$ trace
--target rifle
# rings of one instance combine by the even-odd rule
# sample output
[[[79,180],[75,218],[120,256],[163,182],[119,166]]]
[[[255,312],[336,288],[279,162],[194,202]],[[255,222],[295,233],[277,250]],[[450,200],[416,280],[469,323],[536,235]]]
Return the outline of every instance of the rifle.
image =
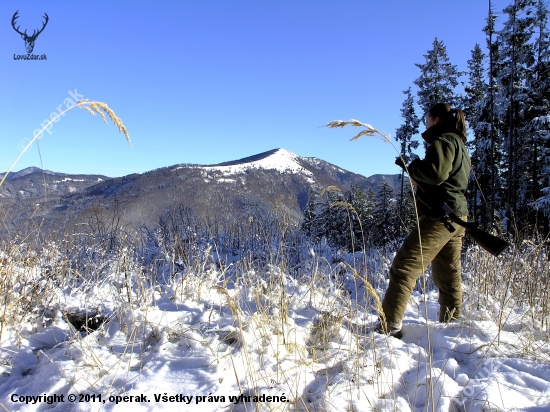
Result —
[[[509,246],[508,242],[482,230],[478,226],[477,222],[466,222],[460,219],[445,202],[441,207],[451,221],[465,228],[472,238],[484,249],[496,257]],[[453,228],[452,233],[456,230]]]
[[[478,226],[477,222],[466,222],[459,218],[449,206],[445,202],[441,200],[440,196],[433,196],[435,200],[434,204],[429,204],[421,199],[418,198],[435,216],[441,216],[442,222],[451,234],[456,230],[446,218],[460,226],[465,228],[472,238],[484,249],[496,257],[505,250],[509,245],[508,242],[482,230]],[[395,163],[407,172],[404,164],[400,158],[397,158]],[[427,193],[420,182],[415,181],[419,190],[420,190],[424,193]]]

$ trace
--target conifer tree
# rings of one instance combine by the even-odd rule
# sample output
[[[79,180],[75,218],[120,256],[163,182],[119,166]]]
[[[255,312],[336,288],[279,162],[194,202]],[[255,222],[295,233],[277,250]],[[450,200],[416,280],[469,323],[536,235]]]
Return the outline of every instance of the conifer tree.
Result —
[[[371,238],[377,238],[377,234],[372,237],[372,232],[375,228],[375,212],[378,207],[377,196],[370,187],[364,194],[359,186],[351,184],[350,189],[343,194],[337,190],[328,190],[325,202],[314,202],[314,195],[311,191],[305,215],[309,215],[302,225],[302,231],[318,244],[325,237],[328,246],[347,253],[355,252],[363,250],[371,244]],[[389,220],[395,222],[395,215]],[[391,195],[391,188],[386,184]],[[392,204],[391,213],[395,212]],[[383,219],[387,219],[378,212]],[[313,213],[307,212],[314,209]]]
[[[327,208],[325,211],[327,218],[323,221],[327,232],[327,241],[328,245],[349,253],[363,250],[367,241],[367,229],[372,213],[371,207],[366,197],[358,186],[351,184],[349,190],[343,195],[339,192],[329,191],[327,195]]]
[[[456,66],[451,64],[444,43],[435,38],[431,48],[425,56],[425,64],[414,63],[420,70],[422,75],[413,82],[420,88],[417,93],[418,99],[418,104],[425,114],[435,103],[447,103],[454,107],[460,100],[454,90],[458,83],[458,77],[462,74],[457,70]],[[425,122],[424,115],[421,120]]]
[[[529,113],[533,103],[527,83],[529,74],[534,64],[534,49],[531,41],[535,20],[533,12],[534,0],[512,0],[514,1],[502,11],[507,15],[507,20],[498,34],[500,44],[497,81],[500,87],[496,94],[495,105],[498,109],[497,114],[503,134],[505,138],[503,149],[505,155],[504,176],[506,180],[507,228],[509,232],[517,227],[521,228],[525,227],[527,218],[527,206],[529,202],[528,184],[532,175],[533,141],[529,128]]]
[[[373,189],[369,187],[365,194],[365,207],[364,207],[362,224],[366,234],[366,240],[368,245],[372,245],[373,241],[373,234],[374,228],[375,218],[374,214],[376,209],[377,203],[377,199],[376,194]]]
[[[304,213],[304,219],[302,223],[302,229],[306,236],[314,239],[317,244],[319,239],[316,239],[315,222],[317,216],[316,213],[316,198],[315,193],[310,186],[308,193],[308,200],[305,212]]]
[[[463,108],[465,115],[467,121],[471,127],[477,123],[477,121],[480,117],[480,103],[482,102],[487,90],[487,86],[485,82],[485,70],[483,64],[485,56],[479,44],[475,44],[474,48],[471,53],[471,59],[467,61],[468,67],[468,83],[465,87],[466,96],[463,100]]]
[[[393,191],[387,182],[384,182],[381,187],[378,193],[376,207],[374,211],[373,240],[374,245],[383,248],[384,254],[397,238],[395,205],[393,201]]]
[[[351,184],[349,190],[346,194],[346,199],[352,208],[350,218],[352,222],[352,230],[354,238],[354,242],[355,250],[363,250],[365,246],[367,236],[365,223],[366,225],[369,213],[366,197],[358,185]]]
[[[399,237],[403,237],[411,230],[416,226],[417,222],[416,209],[415,207],[413,194],[410,185],[407,185],[404,194],[402,209],[399,215],[398,214],[399,219],[397,223],[399,228]]]
[[[549,229],[550,205],[550,88],[550,48],[548,24],[549,10],[544,0],[538,0],[535,13],[536,39],[534,44],[535,66],[531,76],[530,87],[534,103],[531,114],[532,119],[531,126],[534,142],[533,158],[532,195],[536,200],[537,209],[543,213],[543,217],[535,219],[540,223],[539,230],[546,234]]]
[[[325,204],[323,205],[319,221],[319,234],[325,236],[328,246],[347,252],[355,248],[354,241],[351,236],[352,230],[352,220],[350,220],[351,213],[348,208],[344,205],[345,199],[342,193],[336,190],[329,190],[327,193],[327,199]]]
[[[488,134],[488,146],[487,150],[488,154],[487,164],[482,168],[490,173],[489,182],[485,187],[485,192],[489,189],[486,199],[488,204],[486,208],[486,214],[484,219],[482,215],[482,223],[484,227],[489,228],[494,227],[494,222],[496,209],[496,205],[502,184],[500,184],[500,177],[497,166],[501,163],[501,139],[495,124],[496,113],[495,110],[495,91],[497,90],[496,77],[496,66],[495,62],[498,58],[499,41],[494,39],[497,15],[494,13],[491,0],[489,2],[488,15],[486,21],[487,23],[483,30],[487,36],[486,41],[488,52],[489,64],[488,73],[488,91],[483,106],[482,116],[477,123],[476,128],[485,128],[485,134]]]
[[[489,124],[486,120],[488,116],[485,103],[485,97],[489,89],[485,81],[485,72],[483,64],[485,56],[477,43],[471,53],[471,58],[468,62],[468,82],[464,89],[466,94],[463,100],[465,116],[469,126],[474,131],[474,139],[468,143],[472,152],[471,159],[473,174],[470,179],[468,199],[474,220],[480,220],[484,227],[487,215],[487,206],[484,201],[484,196],[490,189],[492,163],[491,146]],[[474,178],[477,175],[480,186],[480,193]]]
[[[414,139],[414,137],[419,131],[420,120],[415,112],[414,104],[414,100],[410,86],[407,90],[402,92],[406,95],[406,97],[401,109],[401,117],[404,122],[396,131],[395,136],[395,140],[399,142],[400,150],[400,155],[406,164],[409,163],[414,155],[412,151],[418,147],[418,140]],[[400,177],[401,188],[398,203],[398,218],[401,220],[405,220],[404,214],[405,180],[404,172],[402,169]]]

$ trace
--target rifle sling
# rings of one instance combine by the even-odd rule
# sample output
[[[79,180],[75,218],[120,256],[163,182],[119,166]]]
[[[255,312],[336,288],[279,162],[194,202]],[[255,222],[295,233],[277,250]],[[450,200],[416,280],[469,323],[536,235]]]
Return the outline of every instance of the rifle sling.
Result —
[[[441,216],[441,220],[450,233],[454,233],[455,229],[445,218],[446,216],[454,223],[468,230],[475,229],[479,228],[477,222],[468,222],[464,221],[458,217],[450,207],[445,203],[441,204],[441,208],[445,213],[445,215]],[[442,214],[434,209],[434,205],[429,204],[421,199],[420,196],[416,198],[422,203],[430,210],[438,215]],[[416,181],[417,185],[417,188],[423,192],[426,193],[426,192],[420,183]],[[451,173],[456,174],[456,173],[460,167],[455,167]],[[462,159],[464,155],[464,151],[461,148],[459,142],[459,149],[462,153]],[[405,167],[401,166],[406,173],[407,171]]]
[[[446,215],[441,216],[441,220],[450,233],[454,233],[455,229],[445,218],[446,216],[454,223],[468,230],[478,228],[477,222],[468,222],[464,221],[458,217],[450,207],[445,203],[441,204],[441,209]],[[430,210],[435,213],[441,215],[441,212],[434,210],[434,205],[429,204],[420,198],[416,198],[419,200]],[[426,192],[425,191],[417,181],[417,186],[422,192]]]
[[[468,230],[469,229],[474,229],[478,228],[478,226],[476,222],[468,222],[464,221],[457,216],[447,204],[443,203],[442,208],[444,210],[451,221]]]

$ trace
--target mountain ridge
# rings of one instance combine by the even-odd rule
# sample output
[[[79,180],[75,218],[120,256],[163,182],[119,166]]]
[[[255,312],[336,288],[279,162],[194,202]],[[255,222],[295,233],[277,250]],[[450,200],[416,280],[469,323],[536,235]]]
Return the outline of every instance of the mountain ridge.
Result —
[[[318,195],[327,186],[335,186],[346,192],[352,183],[364,190],[370,188],[377,191],[383,182],[388,182],[392,188],[397,188],[397,175],[374,175],[368,178],[341,168],[324,160],[312,157],[302,157],[284,149],[278,148],[239,159],[210,165],[186,164],[173,165],[150,171],[112,178],[100,175],[71,175],[58,172],[44,173],[39,169],[25,168],[26,172],[6,181],[0,192],[0,203],[11,204],[10,220],[15,226],[31,219],[38,221],[45,227],[73,226],[99,214],[110,215],[115,210],[124,209],[124,224],[137,227],[143,224],[151,225],[166,211],[182,206],[188,208],[198,215],[229,219],[252,213],[269,213],[277,207],[284,206],[293,221],[301,220],[310,188]]]
[[[20,170],[16,172],[10,172],[6,178],[6,180],[11,180],[19,178],[29,174],[36,173],[42,173],[52,175],[62,175],[63,173],[46,170],[35,166],[31,166]],[[0,179],[4,178],[7,172],[3,172],[5,173],[0,173]]]

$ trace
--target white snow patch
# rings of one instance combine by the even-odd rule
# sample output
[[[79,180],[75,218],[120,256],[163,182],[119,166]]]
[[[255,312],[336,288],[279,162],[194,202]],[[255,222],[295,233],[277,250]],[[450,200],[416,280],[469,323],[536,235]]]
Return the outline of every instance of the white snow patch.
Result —
[[[61,180],[55,181],[55,183],[65,182],[72,181],[79,182],[83,182],[86,180],[82,179],[77,179],[67,178],[67,177]]]
[[[276,170],[282,173],[304,174],[309,176],[313,174],[298,163],[300,157],[284,149],[278,149],[276,152],[265,158],[256,161],[227,166],[202,166],[202,168],[208,171],[218,171],[227,176],[244,172],[248,170],[255,169]]]

